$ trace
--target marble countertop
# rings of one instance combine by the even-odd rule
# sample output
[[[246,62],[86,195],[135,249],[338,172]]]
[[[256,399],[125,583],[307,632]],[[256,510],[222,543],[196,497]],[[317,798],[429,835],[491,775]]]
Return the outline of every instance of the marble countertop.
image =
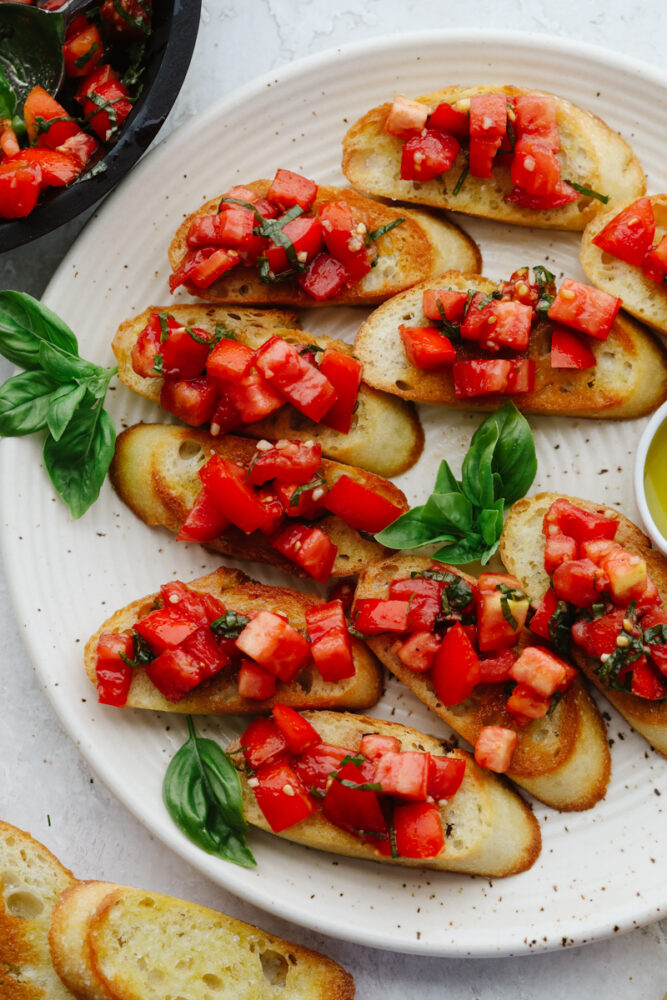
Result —
[[[139,885],[210,905],[333,956],[355,976],[358,997],[468,1000],[555,1000],[564,996],[578,997],[593,989],[608,1000],[660,1000],[667,988],[667,920],[587,947],[509,959],[433,959],[374,950],[313,933],[262,912],[211,883],[154,839],[114,798],[92,772],[66,734],[42,692],[22,643],[9,600],[5,569],[0,571],[0,615],[4,652],[0,658],[0,681],[6,704],[0,727],[0,817],[25,829],[44,842],[77,875]],[[536,0],[467,0],[465,4],[445,5],[439,0],[366,0],[360,12],[347,0],[203,0],[201,30],[190,70],[162,136],[204,108],[214,99],[266,71],[312,53],[354,40],[435,27],[502,27],[577,38],[662,66],[667,28],[667,7],[656,0],[593,0],[585,5],[569,0],[553,4]],[[39,295],[84,222],[79,219],[31,245],[0,256],[0,287],[21,289]],[[10,366],[0,359],[0,380],[10,374]]]

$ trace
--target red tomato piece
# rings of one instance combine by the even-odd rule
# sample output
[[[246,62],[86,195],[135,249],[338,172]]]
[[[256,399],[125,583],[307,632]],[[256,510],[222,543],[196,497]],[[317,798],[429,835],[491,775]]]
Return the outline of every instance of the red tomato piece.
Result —
[[[282,228],[281,232],[290,242],[301,264],[305,264],[314,259],[323,246],[323,234],[322,225],[319,218],[301,216],[286,223]],[[271,272],[275,275],[287,270],[294,266],[288,257],[287,252],[284,246],[271,241],[264,252]]]
[[[544,564],[546,572],[550,576],[557,566],[564,562],[572,560],[577,558],[577,544],[575,539],[563,534],[555,534],[547,536],[545,546],[545,551]]]
[[[195,621],[201,626],[207,625],[211,622],[225,613],[225,606],[211,595],[193,590],[180,581],[172,581],[161,586],[160,590],[163,606],[167,608],[176,609],[181,613]]]
[[[404,600],[409,602],[410,606],[408,617],[409,629],[414,632],[432,632],[434,627],[437,616],[442,610],[442,594],[444,587],[444,582],[425,578],[413,578],[415,579],[394,580],[390,585],[389,598],[395,600]]]
[[[263,609],[247,624],[236,640],[236,646],[243,653],[273,673],[283,682],[289,683],[310,659],[310,646],[304,636],[278,615]]]
[[[165,650],[177,648],[200,627],[198,622],[193,620],[190,616],[170,607],[163,607],[152,612],[135,623],[134,629],[150,646],[154,652],[159,653]]]
[[[240,743],[244,757],[250,769],[254,771],[263,766],[273,764],[287,756],[288,746],[285,735],[272,720],[260,717],[252,721],[241,736]]]
[[[438,802],[449,799],[454,795],[462,783],[465,772],[466,762],[465,758],[435,755],[431,754],[427,789],[428,795]]]
[[[280,409],[285,403],[285,397],[274,388],[264,377],[261,373],[253,372],[241,378],[238,382],[228,385],[226,394],[231,404],[240,415],[240,420],[245,423],[250,423],[263,419]]]
[[[513,184],[532,195],[547,197],[554,192],[560,179],[560,163],[556,155],[551,149],[548,142],[538,137],[526,136],[517,140],[510,170],[510,176]]]
[[[456,358],[456,351],[449,338],[432,327],[410,327],[400,324],[399,333],[404,346],[409,363],[422,370],[431,371],[453,363]]]
[[[550,697],[564,684],[567,674],[564,663],[558,658],[544,649],[529,646],[524,648],[510,670],[510,676],[516,681],[529,687],[536,693],[544,697]]]
[[[159,318],[157,313],[152,313],[146,325],[140,332],[132,348],[131,357],[133,370],[143,378],[156,378],[161,377],[159,356],[161,344],[161,331]]]
[[[328,580],[333,570],[337,552],[337,547],[321,529],[302,525],[294,525],[283,530],[272,538],[271,543],[274,548],[316,580],[323,583]]]
[[[224,338],[217,343],[208,356],[206,363],[207,375],[227,381],[234,381],[242,377],[248,372],[254,357],[254,351],[246,345],[234,339]]]
[[[349,615],[351,612],[356,586],[356,578],[351,578],[347,579],[339,579],[331,586],[328,592],[329,601],[340,601],[345,615]]]
[[[483,348],[490,350],[496,350],[503,347],[518,351],[524,351],[528,347],[530,331],[533,318],[533,309],[529,306],[517,301],[493,300],[483,305],[485,297],[476,292],[465,319],[461,325],[461,336],[465,339],[478,341]]]
[[[211,500],[226,517],[246,534],[262,528],[267,522],[267,512],[253,490],[239,476],[239,467],[215,453],[199,471],[199,476],[206,491]]]
[[[442,316],[439,306],[441,306],[446,319],[450,322],[456,323],[462,320],[468,298],[467,292],[442,289],[428,289],[423,292],[422,301],[422,309],[426,317],[437,322],[442,322]]]
[[[267,245],[267,240],[263,237],[254,234],[254,229],[257,224],[255,213],[249,209],[233,205],[215,215],[197,217],[191,225],[187,235],[187,243],[190,248],[218,246],[231,248],[248,253],[255,257],[261,253]]]
[[[342,781],[352,782],[356,785],[367,783],[369,779],[366,765],[359,766],[353,761],[348,761],[338,772],[329,785],[323,803],[323,813],[330,822],[337,826],[355,833],[374,833],[388,837],[388,825],[375,791],[348,787]]]
[[[514,126],[518,137],[529,136],[538,137],[548,145],[552,152],[558,152],[560,145],[560,139],[556,115],[556,100],[552,95],[531,94],[514,97],[514,113],[515,119]]]
[[[206,626],[200,628],[183,642],[179,649],[192,656],[199,670],[199,678],[201,682],[217,675],[231,663],[230,658],[218,644],[209,627],[207,622]]]
[[[577,191],[564,181],[559,180],[549,195],[538,195],[529,193],[522,188],[516,187],[505,197],[504,201],[526,208],[537,211],[548,211],[555,208],[562,207],[582,197]]]
[[[468,398],[480,395],[531,392],[534,387],[535,362],[528,359],[521,359],[514,361],[499,359],[492,360],[469,360],[455,362],[452,368],[455,394],[458,398]]]
[[[397,852],[401,857],[412,858],[434,858],[442,854],[445,847],[445,840],[438,808],[434,803],[418,802],[398,806],[394,809],[393,820]]]
[[[460,623],[456,623],[444,636],[431,675],[437,697],[446,706],[458,704],[466,699],[479,681],[481,673],[479,660],[470,640]]]
[[[553,615],[557,609],[558,599],[554,591],[549,587],[530,621],[529,626],[532,631],[543,638],[550,640],[551,636],[549,628],[549,624]]]
[[[271,698],[275,695],[277,679],[273,674],[248,659],[242,659],[237,679],[238,692],[241,697],[256,700],[265,700]]]
[[[99,145],[96,139],[81,131],[76,134],[68,138],[60,145],[56,147],[55,151],[72,158],[81,169],[86,165],[95,152],[99,149]]]
[[[272,536],[284,522],[284,513],[282,505],[271,488],[270,486],[256,487],[256,496],[265,509],[267,519],[265,523],[260,529],[263,534],[267,536]]]
[[[579,336],[566,327],[554,323],[552,331],[550,362],[552,368],[583,370],[592,368],[596,366],[596,358],[592,351],[582,340]]]
[[[581,543],[596,539],[614,539],[619,523],[617,519],[583,510],[564,498],[559,498],[552,504],[543,520],[543,531],[545,535],[557,534],[561,533],[573,537],[576,541]]]
[[[40,86],[36,86],[29,93],[24,105],[24,118],[30,144],[55,149],[71,137],[83,132],[64,107],[53,98]]]
[[[409,601],[384,600],[376,598],[363,598],[356,601],[356,616],[354,620],[354,627],[366,636],[378,635],[384,632],[406,632],[408,628],[408,619]]]
[[[644,260],[641,265],[643,271],[648,277],[662,285],[665,281],[667,274],[667,236],[663,236],[659,243],[648,251]]]
[[[429,116],[428,106],[422,102],[406,98],[404,94],[397,94],[385,121],[384,130],[388,133],[402,139],[406,139],[421,132],[424,127]]]
[[[602,290],[565,278],[555,298],[548,311],[549,318],[601,340],[606,340],[622,303],[621,299],[610,295]]]
[[[153,313],[148,323],[156,323],[160,330],[160,347],[159,352],[162,358],[161,370],[163,375],[186,380],[194,379],[203,373],[213,339],[207,331],[195,328],[191,330],[176,321],[172,316]]]
[[[557,597],[579,607],[589,607],[600,600],[601,593],[609,588],[609,580],[605,572],[588,559],[578,559],[569,561],[558,566],[552,576],[552,586]]]
[[[203,679],[205,673],[202,669],[200,664],[191,654],[180,648],[163,650],[153,661],[146,665],[146,674],[155,687],[168,701],[176,703],[184,698],[186,694],[199,684]]]
[[[278,833],[304,820],[313,812],[315,807],[298,774],[287,762],[283,760],[261,766],[255,775],[258,783],[253,789],[258,805],[274,833]]]
[[[86,23],[85,28],[75,35],[67,40],[63,46],[63,54],[65,62],[65,72],[69,78],[86,76],[97,66],[104,54],[104,45],[98,26]]]
[[[388,753],[398,754],[401,750],[401,744],[399,739],[391,736],[374,733],[369,733],[362,736],[359,747],[359,752],[369,760],[375,760]]]
[[[267,192],[267,199],[276,204],[284,210],[298,204],[304,211],[310,210],[317,195],[317,184],[301,175],[285,169],[279,168]]]
[[[522,684],[517,684],[514,689],[506,704],[506,709],[514,718],[516,724],[521,726],[526,725],[532,720],[544,717],[547,713],[551,704],[551,699],[537,694],[529,686]]]
[[[334,681],[355,675],[355,668],[350,639],[341,602],[334,600],[328,603],[306,609],[306,626],[311,642],[311,654],[317,668],[324,680]]]
[[[429,774],[430,754],[412,751],[400,751],[398,752],[387,752],[378,759],[374,780],[382,785],[382,792],[402,799],[413,801],[425,801],[427,796],[427,787]]]
[[[331,348],[326,348],[322,355],[319,367],[320,373],[325,376],[334,388],[338,397],[324,415],[321,421],[324,425],[344,434],[349,433],[354,417],[362,375],[362,365],[357,359]]]
[[[418,673],[424,673],[432,668],[440,648],[440,641],[434,634],[424,631],[412,633],[400,646],[397,652],[398,657],[405,666]]]
[[[263,376],[298,410],[311,419],[319,421],[329,409],[337,397],[336,391],[326,377],[303,357],[296,348],[281,337],[273,336],[256,351],[255,364]]]
[[[97,65],[95,69],[87,75],[76,91],[75,98],[79,103],[83,103],[90,92],[96,90],[98,86],[111,80],[119,80],[121,75],[108,64]]]
[[[470,119],[468,113],[458,110],[448,103],[442,101],[434,110],[429,117],[426,124],[429,128],[436,129],[454,136],[460,139],[466,138],[469,134],[470,130]]]
[[[120,41],[127,44],[127,40],[134,39],[142,42],[151,32],[151,14],[152,0],[104,0],[100,10],[100,16],[106,23],[107,29]],[[50,2],[60,5],[60,0],[50,0]]]
[[[303,753],[322,742],[320,735],[312,725],[296,711],[290,707],[277,702],[273,707],[273,720],[284,735],[291,753],[298,755]]]
[[[650,198],[646,196],[639,199],[619,213],[593,238],[592,242],[603,251],[634,266],[641,267],[645,257],[652,245],[655,233],[655,218]]]
[[[648,579],[646,561],[641,557],[626,550],[622,549],[613,553],[602,561],[603,568],[608,578],[610,595],[614,603],[626,605],[641,598],[647,587]]]
[[[27,217],[35,207],[42,187],[42,172],[38,164],[25,162],[19,159],[15,159],[0,164],[0,217],[7,219]]]
[[[485,140],[502,140],[507,130],[507,98],[501,94],[481,94],[472,96],[470,100],[470,137]]]
[[[205,376],[201,376],[196,378],[185,380],[169,377],[165,377],[161,391],[160,404],[167,412],[171,413],[189,425],[197,428],[210,421],[216,409],[219,392],[218,386]]]
[[[652,664],[648,662],[644,656],[633,662],[631,693],[639,697],[649,700],[656,700],[663,699],[667,694],[667,685],[664,679]]]
[[[403,513],[402,509],[370,488],[346,475],[341,475],[329,490],[323,501],[327,509],[338,516],[354,529],[374,533],[381,531]]]
[[[106,82],[98,85],[94,91],[90,90],[87,95],[83,107],[84,113],[92,129],[103,142],[107,142],[117,133],[132,109],[132,103],[129,98],[129,91],[122,83],[116,80],[111,79]]]
[[[187,254],[184,260],[176,272],[170,276],[169,285],[172,293],[182,284],[189,282],[199,288],[207,288],[229,270],[240,263],[240,257],[237,251],[224,248],[215,248],[207,247]]]
[[[516,577],[506,574],[481,574],[478,580],[478,590],[476,594],[477,618],[477,636],[478,646],[481,651],[491,651],[505,648],[515,644],[525,623],[529,607],[529,599],[522,591],[520,582]],[[514,626],[509,619],[514,619]]]
[[[209,430],[213,436],[224,434],[236,428],[242,421],[242,417],[241,413],[232,400],[228,390],[224,390],[219,398],[214,412],[211,418]]]
[[[321,465],[322,457],[322,445],[309,442],[280,440],[276,445],[265,450],[257,451],[246,480],[251,485],[260,485],[274,479],[280,482],[302,485],[310,481]]]
[[[108,633],[102,633],[98,639],[96,665],[96,681],[99,703],[122,707],[126,704],[132,679],[133,669],[122,660],[121,653],[130,659],[134,657],[134,642],[131,636]]]
[[[454,136],[430,129],[424,129],[421,134],[409,138],[402,148],[400,171],[401,179],[425,182],[434,179],[450,169],[457,157],[460,150],[460,144]]]
[[[346,269],[342,263],[328,253],[321,251],[310,263],[306,271],[297,277],[297,282],[304,291],[317,301],[326,301],[335,297],[351,281]]]
[[[503,139],[485,139],[471,136],[469,150],[469,168],[471,176],[486,178],[491,177],[494,163],[494,159],[502,143]]]
[[[506,649],[494,656],[490,656],[480,657],[480,683],[492,683],[503,682],[509,679],[511,670],[517,658],[517,655],[514,649]]]
[[[343,748],[323,743],[320,743],[307,751],[296,760],[294,766],[305,787],[312,793],[316,793],[321,797],[325,792],[331,780],[332,774],[339,771],[342,760],[349,755],[349,751]]]
[[[308,520],[312,520],[322,515],[326,510],[321,501],[326,492],[326,487],[323,483],[301,493],[294,500],[294,496],[299,487],[296,483],[286,484],[275,482],[273,486],[273,490],[283,509],[286,516],[293,518],[302,518]]]
[[[481,766],[498,773],[504,773],[510,768],[518,737],[515,731],[500,726],[485,726],[480,731],[475,744],[474,756],[477,763]]]
[[[17,161],[39,165],[42,175],[41,184],[43,188],[49,186],[61,187],[71,183],[80,173],[81,167],[77,160],[71,156],[56,150],[32,148],[20,151]]]
[[[330,254],[344,265],[351,283],[356,283],[364,278],[370,271],[377,252],[375,245],[366,245],[367,229],[364,223],[354,216],[350,207],[346,202],[327,202],[320,210],[320,216],[324,241]]]

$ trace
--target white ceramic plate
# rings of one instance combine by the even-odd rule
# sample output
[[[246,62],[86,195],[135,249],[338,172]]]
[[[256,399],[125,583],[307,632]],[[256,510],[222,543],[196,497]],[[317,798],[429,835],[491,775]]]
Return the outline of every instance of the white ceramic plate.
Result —
[[[16,611],[45,690],[81,752],[123,803],[163,841],[215,881],[264,908],[329,934],[377,947],[442,955],[508,955],[583,943],[657,919],[667,901],[661,865],[667,843],[667,814],[660,797],[667,765],[609,709],[614,776],[606,800],[585,814],[561,814],[536,804],[544,839],[543,853],[531,872],[498,881],[349,861],[301,848],[260,832],[249,835],[259,868],[248,872],[207,855],[185,839],[169,820],[160,798],[163,773],[186,731],[182,717],[101,708],[80,664],[84,641],[112,611],[171,578],[189,579],[216,566],[216,559],[141,524],[106,485],[98,502],[80,522],[73,523],[55,496],[40,463],[40,444],[34,440],[3,441],[0,457],[2,545]],[[596,112],[633,143],[648,174],[651,190],[664,190],[664,136],[667,131],[667,77],[612,54],[546,37],[499,33],[431,32],[400,38],[381,39],[324,54],[274,72],[221,101],[174,134],[136,168],[88,226],[56,273],[45,299],[77,331],[84,357],[110,364],[109,340],[120,320],[152,303],[168,303],[166,246],[184,215],[233,184],[272,174],[278,166],[300,170],[324,183],[339,182],[340,142],[349,122],[398,91],[417,96],[447,83],[508,82],[554,91]],[[619,505],[633,517],[632,457],[645,421],[619,423],[543,418],[532,420],[540,460],[536,489],[553,488]],[[544,264],[578,278],[577,237],[461,220],[482,245],[487,275],[499,279],[521,264]],[[479,416],[423,408],[428,446],[417,467],[399,482],[413,502],[429,493],[437,461],[445,455],[457,469]],[[446,727],[399,685],[391,681],[377,713],[440,734]],[[107,400],[117,426],[159,418],[156,410],[119,385]],[[312,329],[352,337],[361,315],[351,310],[313,310],[307,320]],[[236,720],[200,720],[199,729],[225,741],[242,729]],[[244,566],[266,580],[264,567]]]

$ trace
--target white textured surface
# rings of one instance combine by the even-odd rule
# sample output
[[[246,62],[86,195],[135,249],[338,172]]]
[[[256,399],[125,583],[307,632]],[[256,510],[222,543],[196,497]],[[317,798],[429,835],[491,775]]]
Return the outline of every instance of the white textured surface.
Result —
[[[122,879],[207,901],[326,950],[345,963],[357,978],[360,996],[398,997],[406,994],[427,997],[442,996],[441,981],[445,980],[449,997],[513,997],[579,995],[583,984],[597,984],[610,997],[659,997],[664,990],[665,936],[660,924],[617,940],[558,955],[521,960],[466,962],[401,958],[323,939],[260,914],[207,883],[148,836],[97,784],[88,789],[89,772],[58,726],[28,672],[26,658],[17,641],[15,629],[7,615],[5,657],[1,669],[10,710],[0,737],[1,761],[0,811],[4,818],[28,826],[80,874]],[[443,21],[439,4],[419,4],[413,9],[370,2],[360,19],[340,5],[250,5],[244,14],[239,6],[208,5],[211,18],[199,43],[201,54],[175,112],[176,119],[203,107],[212,95],[211,77],[218,93],[266,68],[352,37],[367,37],[381,31],[434,26]],[[448,24],[471,26],[480,23],[566,32],[567,26],[576,23],[578,37],[602,41],[633,55],[652,54],[658,63],[657,43],[666,19],[662,12],[608,3],[594,25],[583,23],[573,4],[563,4],[545,20],[537,4],[508,5],[502,15],[487,3],[469,3],[463,11],[447,11]],[[638,838],[629,816],[629,868],[634,862],[633,854],[646,846],[646,834]],[[590,837],[601,854],[611,848],[599,823],[590,823]],[[628,799],[619,798],[612,808],[626,808],[633,801],[632,776],[628,775]],[[607,898],[602,890],[590,904],[603,912]],[[457,900],[452,896],[446,923],[458,916]],[[58,594],[58,565],[47,583]],[[619,447],[611,434],[608,451],[616,459]],[[624,503],[630,496],[629,483],[619,485]],[[651,179],[654,190],[665,182],[657,172]],[[106,309],[99,314],[99,326],[107,325]],[[572,879],[585,875],[572,863]],[[39,531],[34,536],[34,550],[39,553]],[[46,813],[54,825],[48,831]],[[565,78],[560,91],[568,94]],[[558,429],[551,424],[551,441]]]

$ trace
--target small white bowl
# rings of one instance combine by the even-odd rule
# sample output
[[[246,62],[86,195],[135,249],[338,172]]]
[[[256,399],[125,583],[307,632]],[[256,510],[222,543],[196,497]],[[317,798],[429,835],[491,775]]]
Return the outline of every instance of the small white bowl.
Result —
[[[667,537],[660,531],[653,518],[647,502],[644,480],[645,465],[649,448],[658,430],[667,419],[667,403],[665,401],[653,415],[645,429],[640,439],[635,460],[634,477],[634,486],[636,500],[644,526],[652,541],[654,546],[665,555],[667,555]]]

